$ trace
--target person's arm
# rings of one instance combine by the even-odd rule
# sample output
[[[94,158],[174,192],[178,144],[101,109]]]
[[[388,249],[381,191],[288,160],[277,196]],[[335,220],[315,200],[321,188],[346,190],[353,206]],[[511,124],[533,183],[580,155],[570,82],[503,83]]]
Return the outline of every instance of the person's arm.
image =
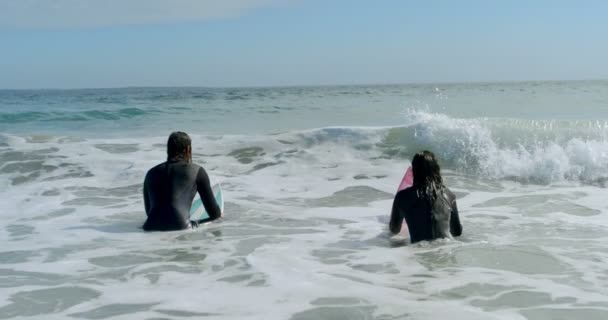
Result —
[[[463,229],[460,221],[455,195],[452,194],[453,200],[452,199],[451,209],[452,209],[450,221],[450,233],[454,236],[460,236],[462,233],[462,229]]]
[[[216,220],[216,219],[220,218],[222,214],[218,205],[215,199],[213,191],[211,187],[209,178],[205,170],[201,167],[198,172],[197,179],[197,188],[201,199],[205,209],[209,215],[209,218],[204,221],[199,221],[199,223]]]
[[[398,234],[401,230],[403,221],[403,217],[399,208],[397,198],[398,198],[399,192],[395,197],[392,208],[391,216],[389,224],[389,228],[390,232],[394,234]]]
[[[149,185],[148,187],[149,181],[149,173],[147,173],[143,185],[143,194],[145,211],[147,216],[149,216],[150,212],[150,201],[148,191],[149,193]]]

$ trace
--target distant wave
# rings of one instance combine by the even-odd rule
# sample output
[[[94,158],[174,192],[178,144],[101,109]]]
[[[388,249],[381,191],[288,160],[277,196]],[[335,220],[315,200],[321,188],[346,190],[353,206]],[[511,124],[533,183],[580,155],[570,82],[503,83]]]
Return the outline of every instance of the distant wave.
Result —
[[[113,110],[90,110],[78,112],[74,111],[70,112],[40,112],[36,111],[24,112],[16,112],[0,113],[0,123],[17,123],[40,122],[80,121],[99,120],[115,120],[132,118],[158,112],[154,110],[148,110],[133,107],[129,108],[124,108]]]

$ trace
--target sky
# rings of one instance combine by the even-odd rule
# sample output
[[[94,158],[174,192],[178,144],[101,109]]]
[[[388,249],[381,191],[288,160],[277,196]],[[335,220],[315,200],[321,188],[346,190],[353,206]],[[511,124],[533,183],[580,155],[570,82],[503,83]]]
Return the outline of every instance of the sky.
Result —
[[[464,82],[550,80],[608,79],[608,1],[598,0],[459,0],[149,0],[0,0],[0,89],[52,88],[87,88],[141,86],[202,86],[215,87]]]

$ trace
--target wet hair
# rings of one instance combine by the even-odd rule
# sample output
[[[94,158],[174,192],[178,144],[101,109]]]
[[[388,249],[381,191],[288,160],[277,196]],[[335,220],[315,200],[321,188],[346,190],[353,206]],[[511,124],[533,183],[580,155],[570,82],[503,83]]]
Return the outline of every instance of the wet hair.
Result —
[[[417,153],[413,158],[412,162],[413,178],[414,176],[413,186],[417,187],[419,191],[422,191],[423,196],[433,200],[436,198],[437,190],[443,188],[443,181],[441,176],[440,167],[434,154],[429,151],[425,150]]]
[[[186,133],[177,131],[179,132],[173,132],[169,137],[167,143],[167,160],[183,160],[190,161],[189,148],[191,148],[191,138]]]

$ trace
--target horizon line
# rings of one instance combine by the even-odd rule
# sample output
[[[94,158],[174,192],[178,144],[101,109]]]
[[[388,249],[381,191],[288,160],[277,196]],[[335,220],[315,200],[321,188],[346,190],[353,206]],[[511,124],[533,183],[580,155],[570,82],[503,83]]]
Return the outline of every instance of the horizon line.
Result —
[[[110,87],[44,87],[22,88],[0,88],[0,91],[66,91],[89,90],[108,90],[141,89],[175,89],[179,88],[216,89],[257,89],[290,88],[307,88],[342,87],[363,87],[386,86],[405,86],[428,85],[451,85],[474,84],[505,84],[526,83],[543,82],[547,83],[564,82],[595,82],[608,81],[608,78],[591,78],[589,79],[553,79],[549,80],[545,79],[515,80],[499,80],[477,81],[437,81],[405,82],[369,83],[337,84],[325,84],[281,85],[254,85],[232,86],[185,85],[175,86],[143,86],[135,85]]]

